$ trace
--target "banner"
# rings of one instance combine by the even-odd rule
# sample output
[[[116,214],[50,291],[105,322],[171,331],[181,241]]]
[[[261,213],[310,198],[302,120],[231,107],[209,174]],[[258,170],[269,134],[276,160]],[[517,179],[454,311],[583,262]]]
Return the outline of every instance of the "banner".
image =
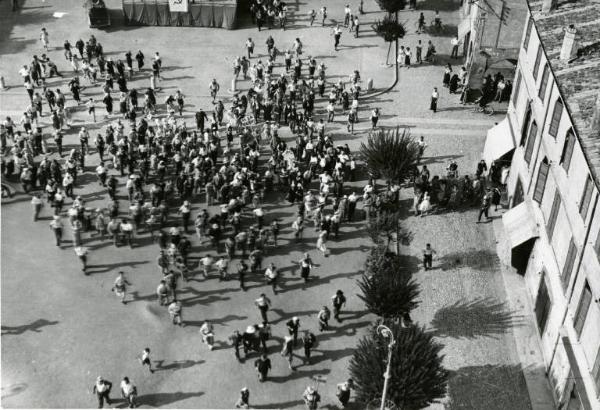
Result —
[[[188,11],[188,0],[169,0],[169,10],[172,12],[182,12],[187,13]]]

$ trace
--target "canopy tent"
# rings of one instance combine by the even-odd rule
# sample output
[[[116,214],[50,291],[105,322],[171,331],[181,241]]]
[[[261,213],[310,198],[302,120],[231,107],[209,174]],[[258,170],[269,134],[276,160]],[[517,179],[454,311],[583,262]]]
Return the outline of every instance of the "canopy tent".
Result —
[[[526,200],[508,211],[502,217],[503,224],[507,234],[511,248],[511,265],[517,269],[518,273],[524,273],[527,266],[527,263],[537,237],[539,237],[539,228],[535,220],[532,212],[530,203]]]
[[[488,130],[483,153],[483,158],[488,166],[491,166],[492,162],[500,158],[512,150],[516,147],[515,141],[509,121],[506,116],[503,120]]]
[[[238,0],[203,0],[188,3],[188,12],[171,11],[169,5],[168,0],[123,0],[122,5],[125,19],[128,24],[167,26],[182,26],[211,27],[231,29],[235,28]]]

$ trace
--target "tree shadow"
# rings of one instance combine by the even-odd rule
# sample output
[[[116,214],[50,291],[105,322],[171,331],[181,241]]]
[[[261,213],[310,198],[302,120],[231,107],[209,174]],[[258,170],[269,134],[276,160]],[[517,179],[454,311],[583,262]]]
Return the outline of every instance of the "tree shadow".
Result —
[[[464,367],[450,373],[450,378],[448,384],[448,395],[450,399],[445,407],[449,410],[481,409],[492,410],[531,410],[531,404],[524,376],[520,365],[485,365]]]
[[[463,157],[465,155],[440,155],[442,156],[423,157],[419,164],[420,166],[425,165],[427,165],[439,163],[443,163],[447,162],[451,160],[455,160]]]
[[[155,360],[156,365],[155,367],[155,371],[178,370],[187,368],[192,367],[196,365],[205,363],[204,359],[196,361],[187,359],[189,360],[180,360],[174,361],[164,366],[164,360]]]
[[[458,10],[461,6],[461,2],[453,1],[429,0],[425,0],[417,3],[417,10],[437,10],[441,12],[444,11],[453,11]]]
[[[255,405],[257,409],[279,409],[294,408],[303,404],[303,400],[294,400],[296,401],[291,401],[276,403],[261,404]]]
[[[183,400],[194,397],[199,397],[205,394],[203,392],[189,393],[177,392],[172,393],[157,393],[153,394],[141,395],[137,397],[137,401],[138,405],[163,406],[167,405]]]
[[[248,319],[248,316],[231,315],[231,314],[222,318],[214,319],[208,319],[197,321],[186,321],[186,326],[203,326],[204,322],[208,321],[214,325],[219,325],[224,326],[224,324],[231,321],[240,320],[244,320]]]
[[[443,24],[440,29],[430,26],[425,26],[425,33],[433,37],[452,37],[458,34],[458,27],[455,25],[451,25]]]
[[[38,319],[31,323],[26,325],[16,326],[1,326],[1,336],[10,335],[19,335],[29,331],[40,333],[43,327],[55,325],[59,323],[59,321],[50,321],[46,319]]]
[[[311,379],[314,375],[328,374],[332,371],[328,369],[316,369],[314,370],[306,370],[294,371],[289,374],[281,376],[269,376],[266,382],[270,382],[278,384],[285,383],[291,380],[304,379],[304,380]],[[286,408],[284,407],[269,407],[257,406],[257,408]]]
[[[445,337],[473,339],[480,337],[493,337],[504,333],[513,327],[522,325],[523,321],[523,317],[507,309],[507,304],[490,298],[480,298],[470,301],[461,300],[437,310],[430,325],[435,329],[431,332],[438,337]]]
[[[469,249],[448,254],[438,258],[437,268],[438,268],[444,271],[464,267],[469,267],[475,270],[491,271],[496,269],[500,262],[496,253],[486,249],[476,250],[478,249],[470,248]]]

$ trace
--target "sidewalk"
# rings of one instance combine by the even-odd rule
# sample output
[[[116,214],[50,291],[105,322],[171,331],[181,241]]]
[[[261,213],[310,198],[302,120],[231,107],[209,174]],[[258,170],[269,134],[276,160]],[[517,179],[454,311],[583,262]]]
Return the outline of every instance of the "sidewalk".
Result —
[[[524,277],[518,274],[510,265],[511,251],[501,217],[493,221],[493,226],[497,244],[497,252],[502,265],[501,270],[507,294],[507,299],[511,311],[522,318],[521,326],[513,328],[515,343],[520,360],[531,402],[532,410],[545,410],[555,408],[554,398],[546,374],[546,367],[539,342],[539,337],[532,306],[526,288]]]

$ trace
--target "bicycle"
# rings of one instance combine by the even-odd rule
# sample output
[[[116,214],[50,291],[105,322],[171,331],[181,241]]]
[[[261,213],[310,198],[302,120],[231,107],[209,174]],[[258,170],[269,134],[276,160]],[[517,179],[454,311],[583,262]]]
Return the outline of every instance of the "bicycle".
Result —
[[[494,114],[494,109],[490,105],[486,104],[482,106],[477,102],[478,105],[474,108],[472,112],[477,113],[484,113],[490,116]]]

